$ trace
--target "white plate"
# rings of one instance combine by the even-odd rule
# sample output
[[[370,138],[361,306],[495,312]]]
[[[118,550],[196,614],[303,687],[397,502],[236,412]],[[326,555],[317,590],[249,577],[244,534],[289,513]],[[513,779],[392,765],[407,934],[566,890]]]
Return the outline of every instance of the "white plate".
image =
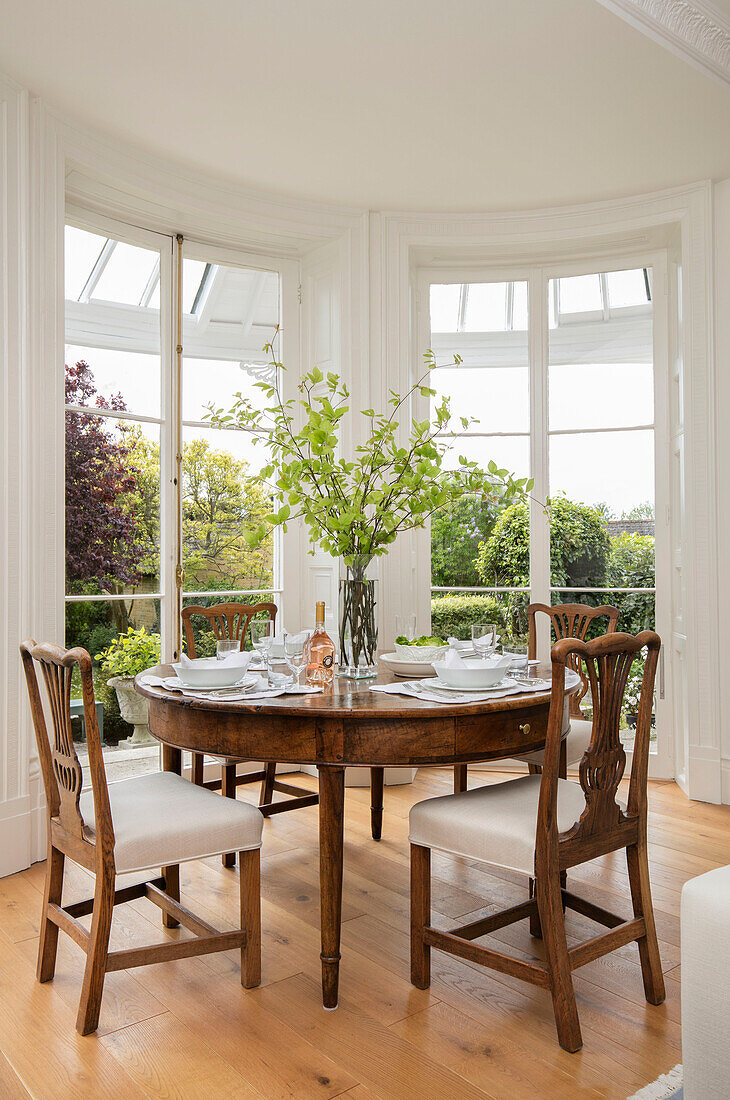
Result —
[[[257,676],[246,675],[234,684],[221,686],[220,684],[198,685],[191,685],[185,684],[176,676],[166,678],[163,682],[165,687],[172,690],[178,690],[202,692],[215,691],[232,691],[245,688],[254,684],[258,678]]]
[[[323,687],[315,685],[304,685],[296,686],[292,685],[285,688],[285,694],[294,694],[305,695],[323,692]]]
[[[486,694],[493,691],[501,691],[516,686],[516,682],[507,676],[496,683],[487,688],[483,687],[455,687],[446,683],[437,676],[434,686],[441,690],[450,691],[459,694]]]
[[[378,659],[392,672],[396,675],[408,678],[434,676],[434,671],[430,663],[405,661],[398,660],[396,654],[394,653],[381,654]]]

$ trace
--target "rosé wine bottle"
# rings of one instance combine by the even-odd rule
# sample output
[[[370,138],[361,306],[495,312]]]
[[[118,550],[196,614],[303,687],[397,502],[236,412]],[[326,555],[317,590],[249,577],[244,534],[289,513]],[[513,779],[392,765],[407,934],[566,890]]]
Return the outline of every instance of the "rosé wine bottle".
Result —
[[[311,685],[325,685],[330,684],[334,681],[335,661],[335,646],[325,630],[325,602],[316,602],[316,625],[310,641],[309,652],[309,659],[306,672],[306,684]]]

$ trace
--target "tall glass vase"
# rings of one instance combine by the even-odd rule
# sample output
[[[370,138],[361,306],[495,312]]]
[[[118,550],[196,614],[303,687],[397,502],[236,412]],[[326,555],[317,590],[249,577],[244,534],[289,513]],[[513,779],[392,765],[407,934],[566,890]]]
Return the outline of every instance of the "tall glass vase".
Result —
[[[377,581],[366,577],[367,563],[356,561],[350,567],[342,564],[339,585],[339,642],[340,662],[339,675],[355,679],[371,678],[377,676],[377,644],[378,636],[376,607]]]

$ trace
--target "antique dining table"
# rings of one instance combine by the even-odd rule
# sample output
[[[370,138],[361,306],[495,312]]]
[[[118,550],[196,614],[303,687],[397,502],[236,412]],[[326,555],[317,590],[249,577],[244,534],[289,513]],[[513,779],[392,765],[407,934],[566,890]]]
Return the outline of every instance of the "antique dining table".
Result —
[[[551,689],[469,704],[434,703],[411,697],[370,691],[371,684],[391,684],[398,678],[383,670],[375,681],[338,678],[323,693],[306,695],[287,694],[262,700],[223,701],[215,698],[200,698],[139,683],[145,676],[173,676],[172,666],[162,665],[142,672],[135,680],[136,690],[149,700],[149,731],[161,742],[163,769],[181,773],[183,751],[195,751],[213,756],[317,766],[319,781],[319,830],[322,986],[324,1008],[338,1007],[343,860],[345,768],[349,766],[368,766],[381,776],[375,790],[382,791],[382,767],[454,765],[458,788],[465,789],[467,764],[511,757],[544,748]],[[378,793],[373,806],[373,834],[379,838],[383,794]],[[565,689],[563,738],[569,729],[568,696],[579,687],[578,683]],[[552,670],[541,666],[533,674],[549,679]]]

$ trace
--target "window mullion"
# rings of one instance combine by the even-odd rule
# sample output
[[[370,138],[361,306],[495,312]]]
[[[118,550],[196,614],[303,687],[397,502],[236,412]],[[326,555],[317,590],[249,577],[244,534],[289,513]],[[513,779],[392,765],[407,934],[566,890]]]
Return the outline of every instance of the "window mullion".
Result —
[[[528,288],[528,334],[530,401],[530,469],[534,483],[530,503],[530,585],[532,602],[550,603],[550,562],[549,525],[545,510],[549,488],[548,451],[549,444],[548,431],[548,281],[544,270],[536,269],[530,273]],[[538,627],[538,655],[546,660],[549,644],[549,632]]]

